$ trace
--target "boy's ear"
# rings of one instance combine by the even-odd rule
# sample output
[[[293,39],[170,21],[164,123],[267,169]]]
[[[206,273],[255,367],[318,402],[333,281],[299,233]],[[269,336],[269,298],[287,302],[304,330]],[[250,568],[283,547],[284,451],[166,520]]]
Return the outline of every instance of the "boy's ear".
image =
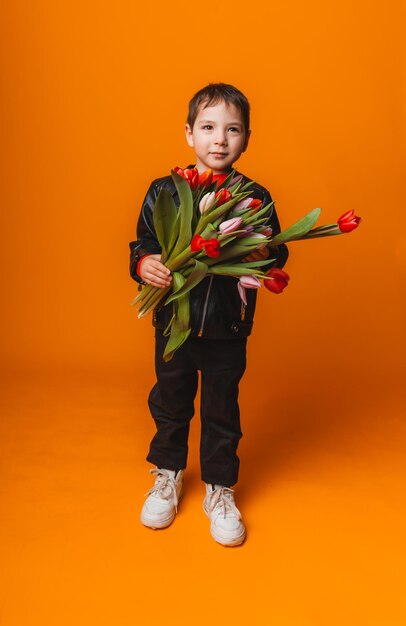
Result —
[[[251,130],[248,130],[246,138],[242,152],[245,152],[246,148],[247,149],[249,141],[251,134]]]
[[[187,122],[185,125],[185,132],[186,140],[188,144],[190,147],[194,147],[192,130],[189,124]]]

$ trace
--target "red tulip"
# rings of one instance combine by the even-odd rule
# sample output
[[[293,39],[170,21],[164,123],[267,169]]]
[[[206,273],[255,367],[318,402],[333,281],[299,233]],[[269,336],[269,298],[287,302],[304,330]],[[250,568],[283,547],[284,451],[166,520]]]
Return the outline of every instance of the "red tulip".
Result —
[[[220,244],[218,240],[218,239],[213,238],[206,241],[205,248],[206,253],[208,257],[214,258],[219,256],[220,254]]]
[[[209,169],[198,175],[198,185],[207,188],[211,185],[212,181],[213,173],[211,169]]]
[[[218,240],[214,238],[210,239],[204,239],[201,235],[196,234],[193,238],[191,242],[191,252],[197,252],[204,249],[207,255],[208,256],[214,258],[220,255],[220,244]]]
[[[222,205],[229,201],[231,199],[232,195],[227,188],[221,188],[220,190],[216,192],[215,196],[216,200],[216,205],[217,207]]]
[[[199,183],[199,174],[197,168],[189,168],[183,169],[179,167],[174,167],[174,171],[184,178],[189,184],[192,190],[196,188]]]
[[[252,199],[250,203],[247,208],[250,208],[254,210],[254,212],[257,212],[262,206],[262,201],[258,199]]]
[[[282,270],[278,268],[270,268],[265,274],[269,277],[264,280],[264,286],[272,292],[277,294],[282,292],[287,285],[290,278],[288,274]]]
[[[343,214],[337,221],[339,229],[343,233],[349,232],[357,228],[361,220],[362,219],[354,214],[354,210],[350,210]]]
[[[205,240],[204,238],[197,234],[193,237],[193,238],[191,242],[191,250],[192,252],[196,252],[202,249],[203,249]]]

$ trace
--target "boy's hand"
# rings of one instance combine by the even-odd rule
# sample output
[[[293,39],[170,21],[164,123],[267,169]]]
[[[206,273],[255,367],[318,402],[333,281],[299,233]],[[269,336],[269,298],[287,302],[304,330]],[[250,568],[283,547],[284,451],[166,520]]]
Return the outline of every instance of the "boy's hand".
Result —
[[[172,281],[172,277],[168,268],[160,262],[161,256],[160,254],[151,254],[142,260],[139,271],[139,274],[144,282],[156,287],[163,288],[168,287]]]
[[[260,261],[265,259],[269,257],[269,249],[266,245],[261,248],[254,251],[242,259],[242,262],[251,262]]]

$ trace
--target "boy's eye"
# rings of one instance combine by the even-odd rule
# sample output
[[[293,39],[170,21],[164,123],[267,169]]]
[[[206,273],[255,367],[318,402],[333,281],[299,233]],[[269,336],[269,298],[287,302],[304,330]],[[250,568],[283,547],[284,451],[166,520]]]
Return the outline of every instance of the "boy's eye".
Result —
[[[205,125],[201,128],[206,129],[211,129],[212,127],[212,126],[208,124],[206,125]]]
[[[233,130],[234,131],[239,132],[239,129],[236,127],[230,127],[229,130]]]

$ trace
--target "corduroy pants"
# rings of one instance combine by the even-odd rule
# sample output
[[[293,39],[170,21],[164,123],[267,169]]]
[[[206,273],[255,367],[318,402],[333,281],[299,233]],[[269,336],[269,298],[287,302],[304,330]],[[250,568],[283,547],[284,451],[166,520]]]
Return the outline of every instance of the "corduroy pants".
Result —
[[[150,393],[148,402],[157,430],[151,442],[147,460],[158,467],[175,470],[185,468],[187,463],[188,447],[188,440],[190,421],[194,414],[194,402],[198,385],[198,371],[201,371],[201,422],[200,455],[201,478],[204,482],[230,486],[238,481],[239,462],[237,447],[242,434],[240,426],[240,415],[238,403],[238,387],[246,366],[246,346],[247,338],[213,339],[189,337],[175,353],[171,361],[167,362],[163,361],[163,354],[167,339],[160,330],[155,330],[155,365],[157,381]]]

